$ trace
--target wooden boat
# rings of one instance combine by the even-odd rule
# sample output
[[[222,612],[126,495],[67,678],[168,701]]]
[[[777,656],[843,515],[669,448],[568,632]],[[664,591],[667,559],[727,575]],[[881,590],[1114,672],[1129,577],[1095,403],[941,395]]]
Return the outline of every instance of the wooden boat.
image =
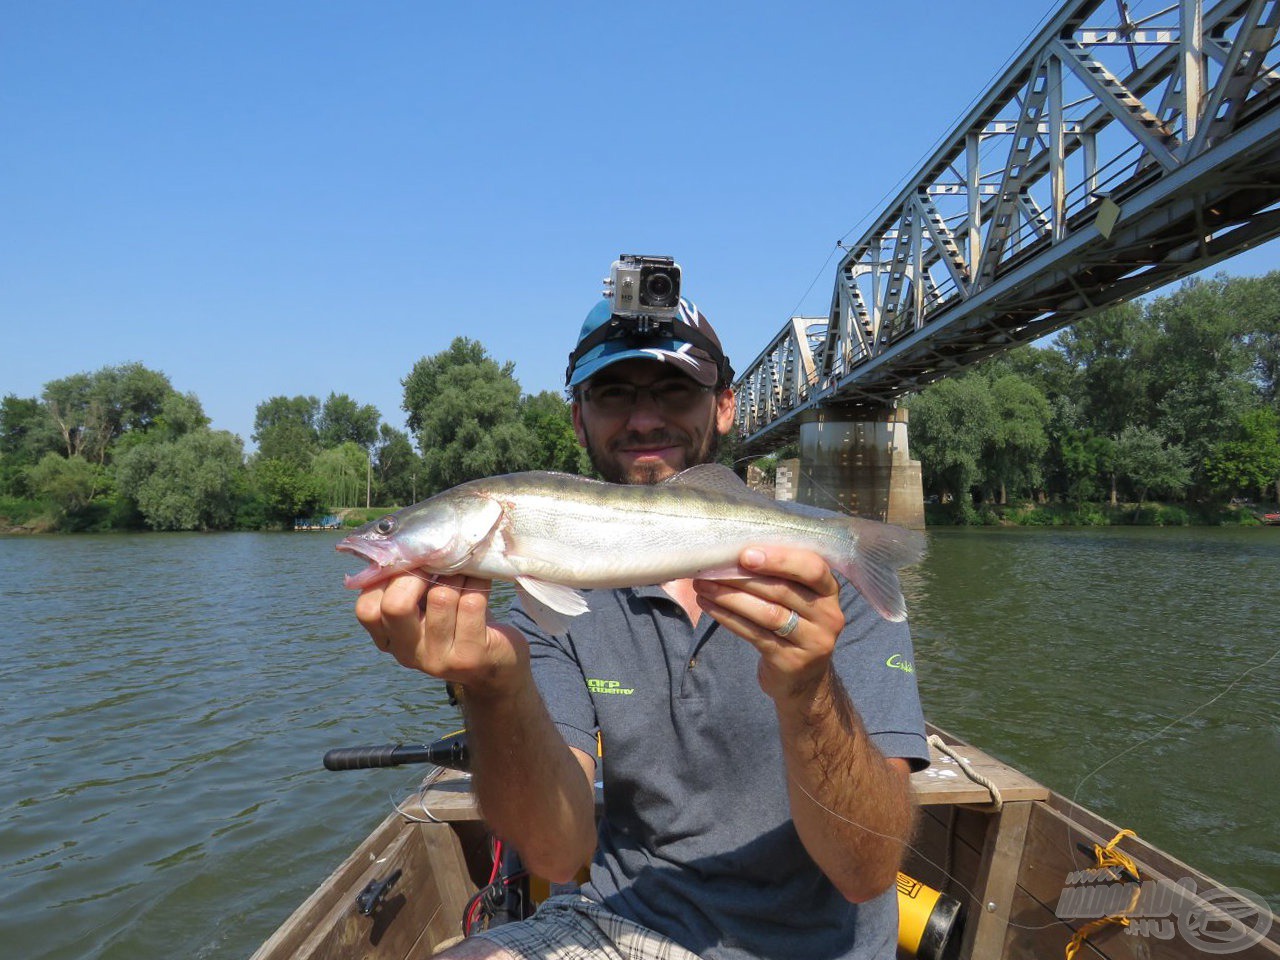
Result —
[[[960,921],[930,946],[934,955],[964,958],[1060,958],[1076,934],[1082,933],[1077,959],[1204,960],[1206,955],[1226,955],[1243,960],[1280,959],[1280,923],[1266,906],[1242,896],[1133,836],[1120,836],[1112,847],[1130,858],[1126,865],[1099,866],[1098,856],[1121,830],[976,748],[931,726],[932,767],[912,777],[923,816],[905,874],[960,901]],[[494,873],[489,838],[464,774],[447,771],[390,815],[254,954],[253,960],[412,960],[426,957],[463,937],[463,914]],[[913,883],[899,878],[899,903],[907,903]],[[527,909],[528,895],[513,898],[518,912]]]

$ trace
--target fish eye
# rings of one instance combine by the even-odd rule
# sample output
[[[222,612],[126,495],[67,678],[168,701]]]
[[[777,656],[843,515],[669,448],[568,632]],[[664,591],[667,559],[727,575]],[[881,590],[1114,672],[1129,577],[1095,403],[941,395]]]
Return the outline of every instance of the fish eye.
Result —
[[[377,533],[384,535],[389,535],[395,530],[396,526],[395,518],[390,515],[379,520],[374,528]]]

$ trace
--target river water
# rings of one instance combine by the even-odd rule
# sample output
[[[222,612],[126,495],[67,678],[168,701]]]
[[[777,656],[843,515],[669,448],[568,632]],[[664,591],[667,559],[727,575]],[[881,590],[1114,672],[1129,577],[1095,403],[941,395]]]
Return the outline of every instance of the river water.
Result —
[[[352,597],[339,584],[354,562],[335,554],[330,534],[243,534],[0,538],[0,730],[5,772],[0,781],[0,925],[4,955],[27,958],[246,957],[419,780],[420,769],[326,773],[319,759],[331,746],[421,741],[453,728],[457,719],[438,684],[399,668],[371,647],[351,614]],[[904,578],[917,645],[916,669],[930,718],[1219,879],[1280,904],[1280,633],[1276,611],[1280,530],[1063,530],[931,530],[929,557]]]

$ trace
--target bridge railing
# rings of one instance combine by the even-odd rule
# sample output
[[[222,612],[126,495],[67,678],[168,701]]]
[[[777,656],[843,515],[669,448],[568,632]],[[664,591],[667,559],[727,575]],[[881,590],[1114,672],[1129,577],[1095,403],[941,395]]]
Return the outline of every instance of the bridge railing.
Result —
[[[1128,3],[1111,0],[1067,0],[856,242],[843,249],[826,318],[792,318],[744,372],[739,382],[739,431],[749,445],[821,404],[887,403],[1003,349],[1044,335],[1101,307],[1129,298],[1280,232],[1280,185],[1267,169],[1280,173],[1277,50],[1280,3],[1269,0],[1178,0],[1136,20]]]

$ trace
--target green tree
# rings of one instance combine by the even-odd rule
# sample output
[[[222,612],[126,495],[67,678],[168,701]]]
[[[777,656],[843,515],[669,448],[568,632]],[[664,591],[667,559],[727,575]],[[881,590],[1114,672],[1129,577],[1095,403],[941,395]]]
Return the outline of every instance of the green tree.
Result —
[[[520,416],[520,387],[514,376],[514,363],[500,365],[488,357],[480,343],[459,337],[442,353],[418,361],[403,382],[405,389],[404,407],[421,451],[425,492],[434,493],[470,479],[528,469],[538,455],[536,440]]]
[[[456,337],[448,349],[432,356],[420,359],[414,366],[409,375],[400,381],[404,391],[402,406],[407,415],[407,425],[411,433],[418,434],[424,427],[426,415],[435,399],[444,389],[439,379],[448,371],[459,368],[488,368],[496,365],[489,357],[481,343],[464,337]],[[497,370],[499,374],[514,379],[514,364],[510,362]]]
[[[45,453],[56,452],[61,448],[56,429],[43,403],[37,398],[21,398],[9,393],[0,402],[0,495],[25,496],[30,492],[28,486],[28,468],[35,465]]]
[[[1031,384],[1051,402],[1060,397],[1076,397],[1080,394],[1079,371],[1061,349],[1038,347],[1032,345],[1017,349],[985,364],[981,368],[992,381],[1008,374],[1016,375]]]
[[[102,467],[79,456],[63,457],[54,453],[47,453],[38,463],[28,469],[28,484],[31,492],[51,505],[60,521],[73,520],[86,512],[97,496],[110,486],[110,478]]]
[[[1165,494],[1177,497],[1184,492],[1191,480],[1187,454],[1179,445],[1167,443],[1156,431],[1143,427],[1125,427],[1117,441],[1115,455],[1117,472],[1133,487],[1137,503],[1136,518],[1148,493]]]
[[[194,393],[179,394],[175,391],[164,399],[152,433],[158,433],[165,439],[172,440],[194,432],[207,429],[211,422],[204,412],[202,404]]]
[[[984,452],[984,466],[988,482],[999,488],[998,502],[1005,505],[1009,487],[1020,493],[1029,495],[1043,484],[1043,461],[1049,446],[1047,428],[1052,416],[1052,410],[1042,391],[1019,374],[1006,374],[989,383],[994,416],[992,432]]]
[[[1205,465],[1206,475],[1217,490],[1226,494],[1259,492],[1272,485],[1280,496],[1280,416],[1270,407],[1258,407],[1243,413],[1231,438],[1216,445]]]
[[[1159,334],[1139,303],[1130,302],[1102,311],[1060,332],[1056,342],[1076,371],[1077,398],[1085,425],[1095,433],[1116,440],[1126,426],[1150,426],[1154,418],[1153,406],[1149,399],[1150,357]],[[1113,473],[1110,479],[1110,498],[1113,505],[1117,500],[1116,477]]]
[[[1114,466],[1116,442],[1107,437],[1103,437],[1086,430],[1071,432],[1060,439],[1060,448],[1064,480],[1064,497],[1077,506],[1086,501],[1097,499],[1105,493],[1102,477],[1111,478],[1114,474]]]
[[[414,502],[417,497],[417,482],[423,474],[421,462],[407,434],[383,423],[379,429],[379,439],[374,451],[375,475],[375,497],[379,504],[406,504]]]
[[[258,447],[258,454],[262,459],[282,461],[291,464],[297,470],[306,470],[309,466],[312,458],[319,449],[319,434],[316,425],[320,410],[320,402],[316,397],[299,395],[291,398],[283,396],[272,397],[256,406],[253,438]]]
[[[1155,298],[1147,304],[1147,312],[1161,334],[1160,347],[1150,355],[1150,396],[1159,414],[1152,425],[1163,437],[1185,449],[1192,467],[1192,484],[1205,484],[1204,467],[1216,442],[1233,431],[1242,413],[1256,402],[1257,388],[1252,379],[1251,357],[1245,343],[1246,322],[1235,310],[1230,281],[1221,276],[1209,281],[1188,282],[1169,296]]]
[[[525,396],[521,403],[521,412],[524,423],[531,433],[537,446],[537,453],[532,465],[536,469],[573,473],[578,472],[581,451],[573,426],[570,406],[559,392],[544,391],[536,395]]]
[[[239,475],[243,468],[243,448],[241,440],[228,432],[203,429],[187,433],[174,440],[137,445],[120,456],[115,466],[118,485],[136,504],[147,525],[156,530],[209,530],[230,528],[234,523]]]
[[[193,393],[181,394],[175,391],[165,398],[159,411],[146,430],[131,430],[124,433],[114,441],[110,448],[111,458],[117,459],[139,446],[169,443],[190,433],[207,430],[210,423],[198,398]]]
[[[1280,402],[1280,271],[1273,271],[1261,277],[1232,279],[1225,290],[1231,301],[1233,310],[1240,319],[1244,332],[1243,340],[1250,356],[1254,377],[1263,403],[1274,404]]]
[[[111,443],[127,431],[146,431],[153,425],[166,399],[175,392],[167,376],[135,362],[118,366],[107,366],[93,373],[80,373],[44,384],[42,398],[62,440],[66,457],[80,456],[99,464],[105,464]]]
[[[370,463],[368,451],[356,443],[348,441],[335,448],[322,450],[312,461],[311,473],[318,480],[325,492],[325,502],[332,507],[352,507],[366,504],[368,493]]]
[[[367,451],[377,442],[380,414],[374,405],[361,405],[346,394],[337,394],[331,392],[321,408],[315,423],[320,445],[326,449],[338,447],[351,441]]]
[[[1100,312],[1062,331],[1056,341],[1067,359],[1077,371],[1080,399],[1086,422],[1097,432],[1115,439],[1127,425],[1150,425],[1151,413],[1147,400],[1149,380],[1149,359],[1157,333],[1140,303],[1130,302]]]
[[[958,516],[968,516],[971,489],[981,478],[980,467],[984,451],[997,432],[996,410],[989,386],[984,378],[968,376],[937,382],[910,402],[909,447],[920,460],[926,488],[954,499]]]
[[[263,505],[263,514],[269,522],[290,527],[296,518],[313,516],[320,511],[324,503],[324,489],[319,480],[290,461],[258,457],[253,461],[251,472],[254,488]]]

